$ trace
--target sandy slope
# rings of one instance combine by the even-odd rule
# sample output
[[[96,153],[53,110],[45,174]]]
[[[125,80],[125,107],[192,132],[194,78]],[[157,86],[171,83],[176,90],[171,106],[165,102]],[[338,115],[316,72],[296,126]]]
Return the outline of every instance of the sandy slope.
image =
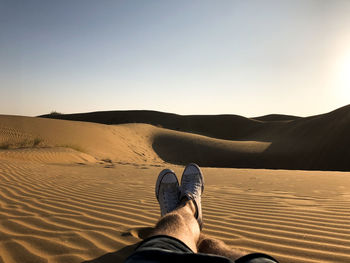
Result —
[[[303,118],[292,116],[275,114],[253,118],[248,118],[236,115],[190,115],[186,116],[152,111],[113,111],[55,115],[48,115],[44,117],[110,124],[139,123],[147,123],[173,130],[195,133],[214,138],[239,141],[252,141],[267,142],[271,145],[264,151],[257,154],[249,154],[240,159],[235,156],[227,158],[230,153],[226,151],[220,156],[226,156],[226,160],[219,163],[204,160],[204,156],[199,156],[196,161],[206,166],[219,167],[231,167],[287,169],[312,170],[325,170],[350,171],[350,164],[348,156],[350,156],[350,105],[348,105],[328,113]],[[187,141],[180,141],[169,135],[166,139],[172,144],[176,144],[178,152],[187,151]],[[171,158],[173,163],[184,163],[183,155],[173,156],[167,156],[167,150],[163,151],[157,147],[156,149],[163,159]],[[199,147],[198,152],[206,151],[202,145],[194,145]],[[160,142],[164,146],[164,139]],[[216,146],[215,151],[219,151]]]
[[[34,155],[40,154],[38,150],[40,147],[59,148],[65,148],[75,151],[77,155],[85,154],[90,156],[89,161],[99,161],[109,159],[119,162],[154,163],[162,162],[159,157],[155,154],[151,147],[151,137],[154,132],[153,126],[149,125],[140,125],[136,127],[132,125],[109,126],[89,123],[54,120],[28,117],[8,116],[0,115],[0,147],[5,144],[10,144],[10,149],[6,149],[5,153],[0,153],[0,156],[6,155],[10,156],[14,155],[12,148],[17,148],[23,143],[26,148],[26,143],[37,139],[41,141],[37,147],[27,150],[26,154],[30,156],[29,151]]]
[[[183,167],[167,164],[155,153],[156,143],[165,152],[166,147],[159,144],[159,138],[175,138],[181,142],[195,142],[210,151],[227,151],[232,154],[258,154],[269,148],[269,143],[253,141],[241,142],[231,142],[163,129],[143,124],[134,124],[111,126],[96,124],[11,116],[0,116],[0,143],[10,146],[0,151],[0,262],[79,262],[95,260],[95,262],[120,262],[132,251],[134,244],[143,238],[159,217],[159,210],[154,195],[154,184],[159,171],[167,166],[174,169],[180,178]],[[267,252],[284,262],[350,262],[350,173],[338,172],[264,170],[243,169],[203,168],[207,186],[203,198],[204,228],[205,233],[224,240],[231,245],[251,251]],[[36,138],[40,138],[35,145],[30,145]],[[24,148],[10,149],[23,144]],[[170,147],[167,156],[173,155]]]

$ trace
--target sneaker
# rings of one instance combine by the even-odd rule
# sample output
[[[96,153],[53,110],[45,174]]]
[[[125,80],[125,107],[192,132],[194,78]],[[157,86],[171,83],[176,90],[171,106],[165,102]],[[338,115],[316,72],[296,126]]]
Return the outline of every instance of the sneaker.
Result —
[[[160,205],[161,215],[162,216],[172,211],[178,206],[179,202],[180,191],[179,186],[178,180],[175,174],[172,170],[168,169],[163,169],[160,173],[157,180],[155,189],[156,195],[156,197]]]
[[[198,222],[201,230],[203,224],[202,220],[201,197],[204,190],[204,179],[200,169],[198,165],[192,163],[187,165],[183,173],[181,180],[181,185],[180,189],[181,191],[180,200],[183,200],[183,198],[187,198],[188,200],[192,200],[196,208],[195,218],[196,218]]]

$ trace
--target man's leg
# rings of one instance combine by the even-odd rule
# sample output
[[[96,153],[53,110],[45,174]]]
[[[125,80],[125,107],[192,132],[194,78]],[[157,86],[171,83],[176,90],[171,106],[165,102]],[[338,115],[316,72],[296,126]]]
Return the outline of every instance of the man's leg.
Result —
[[[211,238],[203,234],[201,234],[199,238],[198,245],[198,252],[202,253],[206,253],[224,256],[229,258],[233,260],[235,260],[248,254],[249,253],[240,250],[231,248],[222,241],[217,239]]]
[[[159,203],[162,217],[158,222],[149,237],[140,244],[136,250],[125,262],[130,263],[153,262],[217,262],[226,263],[238,258],[237,263],[257,262],[276,263],[277,261],[267,255],[257,253],[244,256],[246,253],[229,248],[224,242],[201,235],[202,218],[201,201],[201,197],[204,187],[204,180],[199,167],[193,163],[186,166],[182,178],[180,187],[176,176],[174,172],[168,169],[163,170],[159,175],[156,184],[156,196]],[[203,253],[196,254],[198,251]],[[208,253],[215,255],[206,255]]]
[[[155,229],[151,233],[150,237],[157,235],[165,235],[170,236],[176,238],[186,244],[193,252],[197,253],[197,243],[199,239],[200,231],[199,225],[197,221],[194,216],[196,211],[195,207],[192,200],[185,200],[179,207],[173,211],[165,215],[156,225]]]
[[[193,252],[197,252],[197,243],[199,238],[202,221],[201,197],[204,187],[204,182],[202,174],[199,167],[195,164],[190,164],[186,166],[181,179],[181,187],[178,186],[178,182],[175,173],[168,169],[163,170],[158,177],[156,185],[156,196],[160,206],[162,218],[160,220],[156,225],[155,229],[150,237],[157,235],[165,235],[173,237],[185,243]]]

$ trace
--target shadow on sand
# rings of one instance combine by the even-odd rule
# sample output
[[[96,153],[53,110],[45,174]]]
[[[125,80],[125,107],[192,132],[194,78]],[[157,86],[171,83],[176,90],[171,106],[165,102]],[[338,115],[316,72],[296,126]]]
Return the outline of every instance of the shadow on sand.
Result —
[[[108,253],[101,256],[97,258],[87,261],[81,262],[84,263],[122,263],[128,256],[132,254],[136,247],[137,247],[138,243],[136,244],[131,245],[121,248],[121,249],[114,252]]]
[[[124,262],[125,259],[132,254],[138,245],[140,243],[135,243],[137,244],[130,245],[122,248],[114,252],[108,253],[101,256],[91,260],[81,262],[83,263],[120,263]],[[123,237],[132,236],[133,236],[142,240],[148,237],[154,228],[150,227],[137,227],[139,228],[134,228],[130,229],[122,234]]]

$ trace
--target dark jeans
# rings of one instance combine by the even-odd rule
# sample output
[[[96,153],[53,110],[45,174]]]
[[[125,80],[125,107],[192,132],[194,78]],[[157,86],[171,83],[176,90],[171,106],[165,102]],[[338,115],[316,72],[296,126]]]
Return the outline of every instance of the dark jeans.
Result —
[[[125,263],[173,263],[177,262],[184,263],[193,263],[193,262],[210,263],[278,263],[278,261],[267,255],[259,253],[255,253],[244,256],[233,262],[233,261],[228,258],[222,256],[200,253],[194,253],[188,246],[178,239],[169,236],[159,235],[143,240],[132,255],[126,259]]]

